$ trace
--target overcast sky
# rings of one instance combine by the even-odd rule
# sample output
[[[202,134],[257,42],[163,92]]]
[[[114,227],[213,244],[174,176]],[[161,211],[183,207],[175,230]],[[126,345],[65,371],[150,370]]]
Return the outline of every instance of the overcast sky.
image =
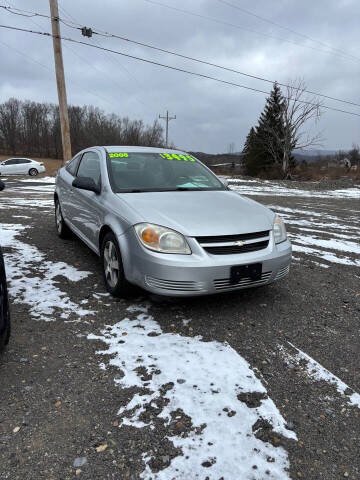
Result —
[[[360,68],[359,35],[360,2],[356,0],[259,0],[226,0],[286,28],[282,28],[230,7],[217,0],[158,0],[163,4],[213,18],[232,26],[189,15],[143,0],[59,0],[60,15],[83,25],[109,32],[232,68],[254,75],[285,83],[297,77],[303,77],[309,90],[360,103],[359,86]],[[164,115],[167,110],[178,118],[170,122],[170,139],[178,148],[213,153],[226,152],[230,143],[234,141],[236,151],[241,150],[250,127],[255,125],[264,105],[265,95],[176,72],[84,46],[63,42],[63,49],[68,102],[75,105],[93,104],[109,112],[151,123],[159,114]],[[51,38],[0,29],[0,103],[11,97],[56,103],[57,96]],[[271,90],[271,84],[187,61],[118,40],[99,37],[85,39],[80,32],[62,25],[62,35],[196,72],[266,91]],[[323,149],[350,148],[353,143],[360,143],[360,118],[325,110],[316,129],[324,133]],[[50,32],[50,20],[41,18],[30,19],[8,13],[0,9],[0,23],[15,26]],[[48,0],[0,0],[0,4],[49,14]],[[360,113],[360,108],[327,100],[326,105]]]

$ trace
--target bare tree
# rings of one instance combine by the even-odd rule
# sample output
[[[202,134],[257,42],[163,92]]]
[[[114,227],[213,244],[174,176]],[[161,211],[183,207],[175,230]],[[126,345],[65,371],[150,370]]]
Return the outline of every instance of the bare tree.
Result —
[[[0,152],[5,154],[22,155],[33,155],[60,158],[62,149],[59,110],[58,106],[51,104],[22,101],[10,98],[8,101],[0,105]],[[107,114],[97,107],[91,106],[69,106],[69,116],[73,151],[76,152],[94,144],[109,145],[135,145],[158,146],[164,145],[163,128],[156,120],[151,125],[145,125],[142,120],[131,120],[127,117],[123,118],[116,114]]]
[[[322,104],[316,96],[311,96],[307,95],[305,82],[301,79],[290,82],[283,97],[281,117],[282,116],[281,128],[276,130],[269,125],[265,126],[269,135],[264,137],[264,141],[267,141],[266,146],[271,156],[275,158],[278,151],[280,150],[282,155],[281,164],[282,171],[285,178],[291,178],[290,165],[291,154],[293,150],[306,148],[312,146],[321,146],[322,135],[318,133],[313,134],[311,130],[305,130],[304,127],[307,122],[312,121],[316,124],[321,116],[321,108]]]
[[[21,102],[14,98],[10,98],[8,101],[0,105],[0,135],[3,139],[3,143],[5,144],[12,154],[16,154],[17,145],[20,137],[21,121]]]

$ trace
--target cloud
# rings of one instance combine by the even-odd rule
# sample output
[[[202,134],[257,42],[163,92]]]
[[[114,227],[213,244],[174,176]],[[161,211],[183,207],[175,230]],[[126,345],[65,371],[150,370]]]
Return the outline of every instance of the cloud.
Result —
[[[173,7],[191,11],[203,16],[216,18],[227,25],[188,15],[141,0],[120,3],[116,0],[97,2],[61,0],[60,6],[79,24],[119,34],[132,39],[148,43],[283,83],[300,76],[304,78],[309,89],[353,101],[357,101],[357,81],[360,71],[360,56],[357,60],[356,46],[360,3],[353,1],[324,0],[296,2],[280,1],[275,3],[261,0],[255,4],[249,0],[241,3],[241,7],[289,28],[291,31],[273,25],[214,0],[184,1],[180,4],[175,0],[158,0]],[[254,125],[264,105],[265,95],[172,71],[80,45],[63,42],[63,49],[69,104],[93,104],[107,111],[151,122],[167,110],[178,118],[170,123],[170,140],[182,148],[213,153],[226,151],[228,143],[234,142],[239,151],[250,128]],[[0,80],[0,102],[12,96],[40,101],[57,102],[51,39],[24,33],[0,29],[0,49],[2,61],[2,74]],[[96,37],[84,40],[79,31],[61,25],[63,35],[178,67],[267,91],[271,89],[270,84],[184,60],[115,39]],[[325,112],[318,126],[326,138],[325,147],[330,149],[349,148],[353,142],[359,142],[359,118],[333,112]],[[1,11],[2,23],[42,31],[50,31],[50,21],[40,18],[28,19]],[[11,4],[20,8],[48,13],[48,4],[31,0],[12,0]],[[360,108],[353,107],[326,100],[327,105],[359,112]],[[228,0],[238,6],[238,0]],[[312,41],[313,37],[324,44]]]

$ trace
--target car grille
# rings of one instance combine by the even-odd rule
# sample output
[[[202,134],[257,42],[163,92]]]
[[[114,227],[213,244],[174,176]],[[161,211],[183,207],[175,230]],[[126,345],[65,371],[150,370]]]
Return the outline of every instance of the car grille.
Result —
[[[278,280],[284,277],[289,274],[290,269],[290,265],[288,265],[280,269],[277,273],[275,277],[275,280]]]
[[[254,281],[249,277],[241,279],[238,283],[235,284],[231,283],[231,278],[217,279],[214,280],[214,286],[216,290],[224,290],[245,287],[249,286],[250,287],[264,284],[268,282],[271,276],[272,272],[265,272],[261,274],[261,279]]]
[[[168,290],[177,291],[200,292],[205,290],[205,284],[201,282],[189,281],[180,281],[160,279],[151,276],[145,275],[145,281],[148,286]]]
[[[270,231],[263,231],[259,232],[235,235],[221,236],[212,236],[196,237],[196,239],[202,248],[207,252],[214,255],[221,255],[245,253],[264,249],[268,246],[270,237],[269,238]],[[242,245],[238,245],[237,242],[242,242]]]

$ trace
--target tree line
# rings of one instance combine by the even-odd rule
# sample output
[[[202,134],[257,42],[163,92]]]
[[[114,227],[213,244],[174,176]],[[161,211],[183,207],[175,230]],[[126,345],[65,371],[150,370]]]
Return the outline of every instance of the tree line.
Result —
[[[5,154],[53,158],[62,158],[62,149],[59,110],[57,105],[49,103],[39,103],[27,100],[23,101],[12,98],[0,105],[0,151]],[[95,145],[129,145],[164,146],[163,129],[156,119],[152,125],[145,125],[142,120],[131,120],[127,117],[121,117],[115,114],[107,114],[99,108],[92,106],[69,106],[69,116],[72,150],[73,154],[85,148]]]
[[[245,173],[252,176],[260,175],[278,177],[291,178],[291,173],[295,163],[292,152],[297,149],[318,145],[321,139],[320,135],[304,130],[305,123],[312,120],[317,122],[321,114],[321,102],[315,97],[306,97],[306,86],[302,80],[298,80],[289,84],[284,94],[276,81],[270,94],[266,100],[265,107],[258,120],[258,125],[251,128],[243,148]]]

